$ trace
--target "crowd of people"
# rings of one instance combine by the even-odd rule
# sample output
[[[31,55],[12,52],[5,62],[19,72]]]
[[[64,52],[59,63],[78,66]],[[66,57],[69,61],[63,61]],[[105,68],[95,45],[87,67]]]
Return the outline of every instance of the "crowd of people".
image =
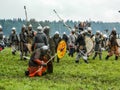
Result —
[[[93,44],[93,49],[92,47],[91,52],[94,52],[94,54],[92,58],[93,60],[95,59],[97,55],[99,55],[99,59],[102,60],[102,52],[103,50],[107,50],[108,52],[108,54],[105,59],[108,60],[111,55],[115,54],[115,60],[118,60],[120,52],[118,50],[119,46],[117,40],[117,36],[116,38],[117,33],[115,28],[113,28],[110,34],[110,35],[106,36],[108,35],[102,33],[98,30],[97,29],[95,34],[92,33],[92,29],[89,24],[86,29],[83,23],[80,23],[79,25],[70,31],[70,35],[67,35],[65,31],[61,37],[58,31],[56,31],[52,37],[51,37],[49,33],[50,31],[50,27],[48,26],[43,27],[38,25],[36,33],[32,28],[32,27],[31,23],[27,28],[25,25],[22,26],[21,31],[18,35],[16,32],[16,28],[14,26],[11,30],[11,33],[9,37],[9,40],[11,48],[11,53],[14,55],[16,55],[16,51],[19,50],[20,52],[20,60],[26,60],[26,58],[30,53],[30,57],[28,65],[28,70],[24,73],[27,75],[31,77],[36,76],[41,76],[44,74],[49,73],[53,73],[53,62],[55,62],[55,53],[56,55],[58,45],[61,40],[63,40],[66,42],[68,54],[71,58],[75,56],[73,55],[76,55],[75,63],[79,63],[81,56],[85,63],[89,64],[88,58],[90,54],[88,54],[87,49],[90,46],[86,46],[86,43],[89,43],[89,41],[86,41],[86,38],[90,38],[91,39]],[[0,24],[0,51],[4,49],[5,45],[4,40],[4,35],[2,30],[2,26]],[[59,58],[57,55],[57,60],[56,62],[59,63]],[[50,61],[51,57],[53,57],[52,60],[51,59]],[[76,53],[76,54],[73,53],[77,52]]]

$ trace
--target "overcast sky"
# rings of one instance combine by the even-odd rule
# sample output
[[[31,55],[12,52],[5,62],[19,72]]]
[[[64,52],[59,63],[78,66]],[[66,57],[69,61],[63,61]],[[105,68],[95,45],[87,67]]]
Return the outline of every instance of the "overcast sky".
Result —
[[[33,18],[35,18],[37,20],[48,20],[52,21],[55,20],[59,20],[58,18],[53,11],[53,9],[55,9],[61,17],[65,20],[69,19],[72,20],[78,20],[82,21],[87,20],[97,21],[114,22],[120,22],[120,13],[117,12],[120,10],[120,0],[0,0],[0,11],[1,11],[0,15],[0,19],[4,19],[3,18],[7,19],[16,18],[20,18],[25,19],[25,15],[24,6],[24,4],[27,8],[28,19]]]

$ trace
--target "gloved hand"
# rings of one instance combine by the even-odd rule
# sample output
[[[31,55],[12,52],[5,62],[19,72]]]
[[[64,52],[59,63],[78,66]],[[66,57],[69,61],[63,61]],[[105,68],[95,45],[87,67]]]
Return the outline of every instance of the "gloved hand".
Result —
[[[41,66],[46,67],[47,65],[48,64],[45,63],[41,64]]]
[[[41,66],[46,67],[47,66],[46,62],[45,64],[43,60]]]

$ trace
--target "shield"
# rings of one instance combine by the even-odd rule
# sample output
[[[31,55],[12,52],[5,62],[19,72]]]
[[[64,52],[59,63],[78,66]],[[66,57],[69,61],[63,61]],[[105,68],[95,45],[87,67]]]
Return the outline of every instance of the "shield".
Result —
[[[120,57],[120,46],[118,49],[119,55]]]
[[[67,46],[65,41],[63,40],[59,42],[57,49],[57,54],[58,58],[61,58],[65,55],[67,47],[65,46]]]
[[[92,53],[94,45],[93,41],[90,37],[86,36],[85,35],[85,39],[87,52],[88,55]]]
[[[120,39],[117,39],[118,46],[119,45],[120,46]],[[120,47],[118,48],[119,56],[120,54]]]
[[[120,39],[117,39],[117,42],[120,47]]]

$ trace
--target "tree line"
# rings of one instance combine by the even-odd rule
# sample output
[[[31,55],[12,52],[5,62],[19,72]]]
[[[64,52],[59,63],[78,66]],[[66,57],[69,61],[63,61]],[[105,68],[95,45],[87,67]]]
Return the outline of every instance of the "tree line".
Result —
[[[60,35],[62,35],[64,31],[65,32],[67,33],[65,34],[69,34],[70,32],[64,25],[61,21],[51,21],[47,20],[43,21],[37,21],[34,19],[30,19],[29,22],[25,22],[27,21],[20,19],[22,18],[17,18],[19,19],[0,19],[0,25],[2,25],[4,34],[7,36],[9,36],[9,35],[11,32],[11,28],[14,27],[16,28],[16,32],[19,33],[20,33],[21,29],[21,28],[23,25],[23,24],[27,25],[32,24],[33,28],[33,30],[37,30],[36,29],[40,24],[42,27],[46,26],[50,26],[50,33],[51,37],[55,32],[55,31],[59,31]],[[117,32],[120,33],[120,23],[118,22],[105,22],[95,21],[97,22],[93,21],[90,21],[91,27],[94,34],[96,31],[97,30],[99,30],[104,33],[106,30],[109,32],[114,28],[116,28]],[[74,28],[74,26],[79,24],[81,21],[77,21],[67,20],[65,23],[72,28]]]

